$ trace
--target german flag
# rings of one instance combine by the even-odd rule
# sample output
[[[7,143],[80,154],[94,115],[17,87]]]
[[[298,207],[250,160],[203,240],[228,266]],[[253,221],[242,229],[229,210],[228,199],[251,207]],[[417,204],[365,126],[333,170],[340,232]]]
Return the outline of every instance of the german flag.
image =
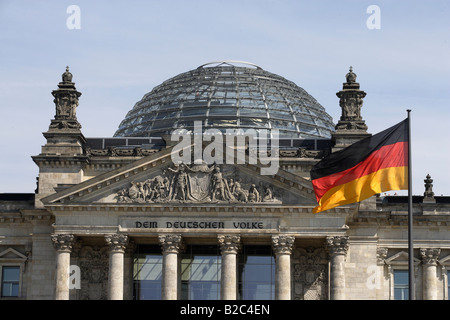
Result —
[[[315,213],[343,205],[358,202],[368,198],[375,194],[393,190],[404,190],[408,188],[408,118],[396,125],[372,136],[359,141],[344,149],[331,154],[323,159],[313,167],[310,173],[317,201],[319,205],[312,210]]]

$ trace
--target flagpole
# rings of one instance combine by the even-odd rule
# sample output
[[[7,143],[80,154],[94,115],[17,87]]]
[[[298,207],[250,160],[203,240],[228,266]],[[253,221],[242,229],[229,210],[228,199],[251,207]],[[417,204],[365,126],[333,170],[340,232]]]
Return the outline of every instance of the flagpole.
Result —
[[[412,183],[411,146],[411,121],[410,114],[411,110],[409,109],[407,110],[408,116],[408,257],[409,273],[408,271],[409,279],[409,300],[415,300],[414,267],[413,232],[413,217],[412,192]]]

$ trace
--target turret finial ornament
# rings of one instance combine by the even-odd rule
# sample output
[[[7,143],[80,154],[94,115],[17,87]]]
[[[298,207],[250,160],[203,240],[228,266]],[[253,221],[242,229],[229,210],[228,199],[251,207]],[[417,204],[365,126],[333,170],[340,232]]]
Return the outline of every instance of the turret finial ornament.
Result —
[[[356,77],[357,77],[355,73],[353,72],[352,67],[353,66],[350,66],[349,71],[346,76],[347,83],[355,83],[356,81]]]
[[[64,83],[72,83],[72,75],[69,71],[69,66],[66,66],[66,70],[62,75],[62,79]]]

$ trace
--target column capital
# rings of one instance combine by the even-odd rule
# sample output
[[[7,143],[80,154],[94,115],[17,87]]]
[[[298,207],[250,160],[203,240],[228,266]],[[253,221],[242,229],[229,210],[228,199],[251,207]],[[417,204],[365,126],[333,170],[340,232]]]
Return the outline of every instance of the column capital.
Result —
[[[437,260],[440,254],[440,249],[436,248],[421,248],[420,250],[420,254],[422,259],[422,263],[428,265],[437,265]]]
[[[291,254],[294,247],[295,237],[296,236],[282,235],[273,235],[272,238],[272,247],[276,255],[277,254]]]
[[[326,247],[329,253],[333,255],[337,254],[341,254],[346,255],[348,250],[349,245],[348,244],[348,236],[330,236],[326,237]]]
[[[184,244],[183,245],[183,240],[181,235],[171,234],[162,234],[158,236],[158,237],[163,253],[174,253],[178,254],[183,248]]]
[[[53,245],[57,251],[67,252],[71,252],[72,248],[75,243],[75,236],[72,234],[53,234],[52,233],[51,238]]]
[[[220,248],[222,253],[230,253],[235,254],[239,251],[241,246],[240,241],[240,235],[224,235],[220,234],[217,236]]]
[[[126,247],[128,243],[128,236],[124,234],[119,234],[115,233],[117,234],[106,234],[105,237],[106,244],[110,247],[110,250],[114,251],[125,252]]]

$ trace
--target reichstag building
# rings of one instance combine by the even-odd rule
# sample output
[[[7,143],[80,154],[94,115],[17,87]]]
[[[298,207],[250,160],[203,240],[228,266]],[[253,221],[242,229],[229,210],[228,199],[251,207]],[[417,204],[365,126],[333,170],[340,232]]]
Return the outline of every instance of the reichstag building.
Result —
[[[45,141],[39,154],[29,156],[38,168],[37,187],[34,193],[0,194],[0,265],[1,299],[114,300],[388,300],[408,298],[408,280],[407,197],[380,194],[364,201],[314,214],[312,210],[317,204],[309,173],[313,165],[326,156],[371,135],[363,117],[363,100],[366,95],[352,70],[343,70],[343,83],[336,83],[336,107],[343,111],[336,123],[318,101],[295,83],[253,64],[237,61],[219,61],[205,64],[167,80],[154,88],[131,108],[111,138],[85,138],[76,110],[83,107],[81,94],[75,87],[75,78],[67,68],[57,86],[48,89],[54,97],[55,113],[49,115],[49,128],[43,128]],[[423,192],[413,198],[414,228],[414,278],[416,299],[449,300],[450,251],[450,197],[434,196],[431,176],[425,176]]]

